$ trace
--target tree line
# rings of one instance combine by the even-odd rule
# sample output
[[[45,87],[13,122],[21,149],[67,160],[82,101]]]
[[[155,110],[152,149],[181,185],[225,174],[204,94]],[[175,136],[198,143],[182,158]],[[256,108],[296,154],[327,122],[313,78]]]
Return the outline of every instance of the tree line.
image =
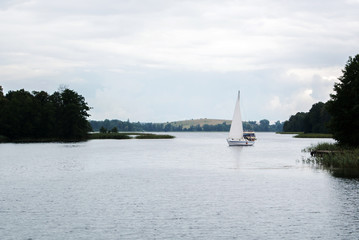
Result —
[[[157,132],[180,132],[185,131],[189,132],[200,131],[230,131],[230,125],[225,122],[221,124],[211,125],[207,124],[201,125],[197,124],[186,128],[181,125],[176,125],[172,123],[145,123],[135,122],[116,120],[117,119],[111,120],[107,119],[103,121],[97,121],[91,120],[90,124],[94,132],[95,131],[106,131],[110,132],[119,131],[134,131]],[[274,124],[270,124],[269,120],[263,119],[258,123],[254,121],[243,122],[243,126],[244,130],[249,131],[254,131],[275,132],[282,131],[283,127],[283,123],[278,121]]]
[[[331,117],[327,109],[327,103],[320,102],[313,104],[309,112],[299,112],[291,116],[288,120],[284,122],[283,131],[286,132],[293,132],[316,133],[329,133],[330,131],[328,124],[329,124]]]
[[[28,92],[23,89],[15,91],[9,91],[5,96],[0,85],[0,140],[20,141],[27,140],[31,141],[36,140],[57,140],[61,141],[80,140],[87,138],[88,133],[91,129],[87,119],[89,116],[88,112],[90,109],[85,101],[84,97],[72,90],[65,88],[56,91],[51,95],[44,91],[38,91]]]
[[[12,91],[4,94],[0,85],[0,142],[5,141],[75,141],[88,139],[88,131],[99,131],[106,132],[129,131],[162,132],[185,131],[229,131],[230,125],[225,123],[214,125],[194,125],[187,128],[170,123],[145,123],[115,120],[91,121],[86,120],[89,116],[88,112],[90,109],[84,97],[74,91],[67,88],[63,88],[51,94],[44,91],[34,91],[30,92],[23,89]],[[254,121],[243,122],[244,129],[248,131],[282,131],[283,124],[278,121],[274,124],[270,124],[268,120],[264,119],[258,123]]]
[[[334,93],[330,95],[330,100],[325,103],[320,102],[313,105],[308,113],[299,112],[289,118],[289,120],[284,122],[283,130],[287,132],[303,132],[326,133],[332,133],[334,139],[338,141],[339,144],[354,147],[359,147],[359,82],[359,53],[354,57],[350,57],[342,71],[343,75],[338,78],[339,81],[334,84]]]

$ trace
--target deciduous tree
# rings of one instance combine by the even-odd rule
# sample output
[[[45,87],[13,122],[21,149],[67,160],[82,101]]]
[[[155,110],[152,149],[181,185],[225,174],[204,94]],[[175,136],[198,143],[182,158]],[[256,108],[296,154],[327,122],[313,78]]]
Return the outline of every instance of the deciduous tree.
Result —
[[[339,143],[352,146],[359,146],[359,73],[359,54],[354,57],[355,58],[350,57],[343,71],[343,75],[338,78],[339,82],[334,84],[334,89],[335,93],[330,95],[331,97],[327,108],[332,117],[330,123],[330,127],[333,133],[333,136]]]
[[[50,96],[45,91],[37,92],[35,91],[31,93],[23,89],[16,91],[9,91],[4,97],[0,88],[0,134],[11,140],[21,140],[30,139],[28,140],[45,139],[72,140],[80,140],[85,138],[90,128],[87,118],[90,115],[86,112],[90,109],[85,101],[84,97],[69,89],[62,89],[61,92],[56,92]]]

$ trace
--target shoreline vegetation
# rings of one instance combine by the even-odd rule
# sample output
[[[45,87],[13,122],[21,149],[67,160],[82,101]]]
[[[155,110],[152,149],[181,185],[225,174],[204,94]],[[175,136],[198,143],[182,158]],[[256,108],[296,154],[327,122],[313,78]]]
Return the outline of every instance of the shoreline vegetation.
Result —
[[[120,132],[189,132],[215,132],[220,131],[225,132],[229,132],[231,124],[231,120],[217,119],[213,119],[202,118],[196,119],[161,123],[143,122],[138,122],[122,121],[117,119],[107,120],[101,121],[89,120],[89,124],[91,125],[93,131],[101,131],[101,129],[105,130],[110,131],[115,128]],[[283,125],[280,121],[270,124],[269,120],[264,119],[259,121],[243,121],[243,129],[248,131],[263,132],[276,132],[283,130]]]
[[[35,143],[68,142],[81,142],[94,139],[167,139],[174,138],[174,136],[168,135],[152,134],[156,131],[147,131],[147,133],[140,133],[143,131],[132,129],[127,129],[118,133],[119,128],[115,127],[109,131],[105,129],[99,133],[90,134],[97,129],[92,128],[87,118],[91,115],[87,112],[91,109],[83,97],[73,90],[63,87],[51,94],[44,91],[35,91],[29,92],[22,89],[15,91],[9,91],[5,96],[0,85],[0,143]]]
[[[122,132],[120,133],[93,133],[89,134],[89,140],[100,139],[171,139],[175,138],[174,136],[165,134],[142,133],[134,132]]]
[[[322,167],[332,173],[336,176],[343,177],[348,177],[359,178],[359,148],[352,147],[348,146],[339,145],[338,143],[318,143],[320,144],[310,146],[302,150],[312,155],[308,158],[303,160],[305,163],[318,165]]]
[[[175,136],[164,134],[143,133],[131,132],[127,132],[121,133],[123,132],[119,133],[89,133],[87,137],[82,139],[71,139],[49,138],[24,138],[13,140],[11,140],[5,137],[0,135],[0,143],[49,143],[64,142],[62,143],[71,142],[80,142],[92,140],[111,139],[123,140],[128,139],[171,139],[175,138]]]
[[[312,133],[296,132],[276,132],[276,134],[291,134],[295,135],[294,138],[333,138],[333,136],[332,134],[324,133]]]
[[[332,134],[320,133],[300,133],[294,136],[296,138],[333,138],[333,135]]]
[[[343,75],[338,78],[338,82],[334,83],[334,93],[330,95],[330,100],[322,106],[322,111],[312,111],[312,114],[305,117],[302,123],[306,124],[310,118],[315,119],[321,118],[321,113],[327,112],[329,117],[324,125],[329,131],[333,133],[333,138],[337,143],[320,143],[303,150],[311,153],[311,157],[304,161],[308,163],[316,164],[330,171],[335,176],[350,178],[359,178],[359,133],[357,130],[359,123],[358,117],[359,101],[357,95],[359,88],[359,53],[354,58],[350,57],[342,71]],[[311,130],[315,132],[313,129],[319,129],[317,125]]]
[[[285,134],[283,135],[288,134],[300,134],[304,132],[276,132],[276,134]]]

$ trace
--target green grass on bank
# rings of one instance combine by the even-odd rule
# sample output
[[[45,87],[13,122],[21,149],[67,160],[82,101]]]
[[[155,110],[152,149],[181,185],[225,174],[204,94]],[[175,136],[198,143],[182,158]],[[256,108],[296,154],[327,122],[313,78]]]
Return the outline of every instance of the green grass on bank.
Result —
[[[126,133],[92,133],[90,134],[89,135],[89,139],[130,139],[133,138]]]
[[[278,134],[295,134],[294,138],[331,138],[333,137],[332,134],[315,133],[311,133],[297,132],[275,132]]]
[[[293,137],[298,138],[331,138],[334,136],[331,134],[315,133],[300,133]]]
[[[301,134],[304,132],[276,132],[276,134]]]
[[[93,134],[89,134],[89,139],[134,139],[132,138],[141,139],[170,139],[175,137],[171,135],[158,134],[146,133],[91,133]]]
[[[24,138],[14,139],[2,138],[4,139],[0,139],[0,143],[61,143],[78,142],[82,142],[88,140],[87,138],[70,139],[54,138]]]
[[[120,132],[122,133],[94,133],[88,134],[88,137],[83,139],[69,139],[47,138],[27,138],[12,140],[10,140],[4,136],[0,135],[0,143],[41,143],[62,142],[77,142],[90,140],[97,139],[119,139],[117,140],[126,139],[170,139],[175,137],[171,135],[160,134],[146,133],[130,133],[128,132],[124,133]]]
[[[137,134],[136,139],[171,139],[175,137],[171,135],[157,134],[140,134],[142,135],[138,135]]]
[[[313,145],[303,150],[306,152],[321,151],[337,151],[348,150],[352,150],[352,148],[345,148],[335,143],[320,143],[316,145]]]
[[[334,173],[334,175],[345,177],[359,177],[359,148],[345,147],[337,144],[327,143],[318,143],[320,144],[310,146],[302,151],[309,152],[314,155],[304,161],[307,163],[317,164],[329,170]]]

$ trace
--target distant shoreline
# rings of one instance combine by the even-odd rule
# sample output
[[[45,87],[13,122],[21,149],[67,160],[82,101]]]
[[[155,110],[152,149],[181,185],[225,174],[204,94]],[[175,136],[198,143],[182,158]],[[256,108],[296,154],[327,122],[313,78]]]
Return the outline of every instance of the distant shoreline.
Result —
[[[89,140],[100,139],[170,139],[175,138],[174,136],[165,134],[142,133],[134,132],[122,132],[120,133],[93,133],[89,134]]]
[[[87,138],[79,139],[70,139],[48,138],[25,138],[13,140],[9,140],[9,139],[3,136],[0,136],[0,143],[60,143],[79,142],[83,142],[91,140],[112,139],[122,140],[129,139],[170,139],[175,138],[175,136],[164,134],[143,133],[129,132],[125,132],[123,133],[92,133],[88,134]]]
[[[276,132],[276,134],[291,134],[295,135],[294,138],[333,138],[333,136],[332,134],[318,133],[312,133],[296,132]]]

